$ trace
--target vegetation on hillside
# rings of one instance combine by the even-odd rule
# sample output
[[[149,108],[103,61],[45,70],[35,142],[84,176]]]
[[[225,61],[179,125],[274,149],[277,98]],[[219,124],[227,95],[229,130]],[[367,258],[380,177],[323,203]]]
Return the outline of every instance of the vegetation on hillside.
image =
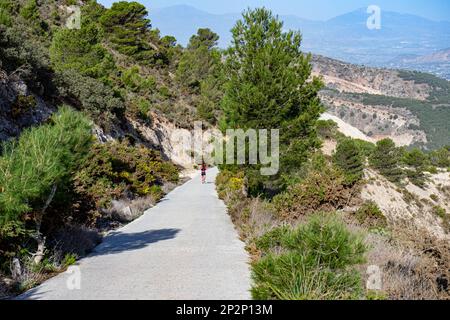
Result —
[[[436,102],[432,100],[422,101],[417,100],[391,97],[379,95],[361,94],[352,94],[356,99],[366,105],[377,106],[377,105],[393,107],[394,108],[403,108],[408,110],[420,120],[420,128],[423,129],[427,136],[428,142],[425,147],[430,150],[437,149],[449,144],[450,129],[448,125],[448,122],[450,118],[450,108],[448,105],[448,99],[443,101]]]
[[[159,200],[170,185],[178,182],[178,169],[157,151],[149,148],[150,143],[134,129],[132,123],[151,127],[154,115],[162,115],[176,125],[190,129],[194,120],[204,120],[206,126],[218,126],[222,129],[280,129],[280,172],[273,176],[260,176],[260,165],[223,165],[216,182],[219,195],[227,204],[229,212],[252,256],[253,296],[259,299],[350,299],[436,297],[445,291],[436,284],[448,261],[444,245],[429,239],[432,254],[412,240],[409,228],[398,232],[375,203],[361,201],[358,196],[368,168],[375,170],[400,187],[409,181],[425,189],[429,173],[450,168],[450,147],[443,147],[448,135],[448,107],[434,105],[445,102],[446,84],[419,74],[400,74],[404,79],[431,84],[435,89],[428,101],[422,102],[368,95],[354,95],[366,103],[408,108],[420,118],[432,147],[442,147],[433,151],[399,148],[388,138],[376,144],[344,137],[334,122],[317,120],[324,109],[317,94],[324,87],[320,78],[312,77],[310,57],[302,53],[300,32],[284,30],[282,22],[267,9],[246,10],[232,30],[233,42],[226,51],[217,48],[218,35],[208,28],[201,28],[191,38],[187,48],[181,48],[171,36],[161,37],[148,18],[147,8],[136,2],[117,1],[108,9],[91,0],[83,0],[81,29],[64,28],[65,12],[62,8],[74,1],[0,0],[0,70],[26,86],[26,92],[15,94],[8,117],[17,122],[44,103],[57,111],[45,122],[24,130],[20,136],[2,144],[0,154],[0,276],[12,277],[15,293],[30,288],[54,273],[61,271],[99,243],[99,233],[127,220],[120,220],[114,204],[121,201],[128,204],[136,200],[152,203]],[[366,263],[374,263],[373,251],[385,248],[418,252],[413,264],[405,255],[393,257],[380,253],[385,274],[391,277],[409,276],[402,286],[394,284],[383,292],[370,292],[364,289]],[[337,142],[336,153],[328,157],[319,152],[323,138]],[[448,216],[443,208],[436,206],[433,213],[448,227]],[[93,135],[93,128],[108,138],[96,139]],[[430,107],[436,108],[432,116],[426,114]]]
[[[427,180],[425,170],[437,170],[434,166],[438,162],[445,169],[449,154],[446,148],[431,152],[399,148],[388,138],[375,144],[348,138],[339,133],[335,122],[318,120],[322,108],[316,93],[323,87],[319,79],[311,78],[309,57],[300,53],[300,34],[293,32],[283,32],[281,22],[265,9],[244,11],[242,20],[237,22],[233,30],[233,41],[225,57],[225,94],[222,101],[223,115],[220,124],[225,128],[280,128],[280,175],[268,178],[260,175],[257,166],[223,166],[216,182],[219,195],[227,204],[229,212],[252,256],[253,297],[257,299],[400,299],[400,289],[409,297],[416,299],[426,295],[435,297],[447,294],[438,288],[439,271],[386,286],[386,291],[363,290],[363,282],[366,275],[363,265],[375,261],[373,252],[388,247],[392,252],[409,246],[406,234],[411,229],[396,230],[376,204],[360,200],[360,189],[365,183],[364,172],[371,168],[402,188],[408,181],[425,188]],[[337,144],[336,150],[330,158],[319,152],[320,138],[334,140]],[[383,270],[388,277],[402,277],[399,271],[386,263]],[[430,265],[429,258],[420,248],[414,247],[419,262]],[[388,258],[381,252],[381,257],[403,266],[407,257],[399,256]],[[422,272],[424,266],[414,265],[411,272]],[[392,234],[401,239],[394,244],[390,243]]]
[[[2,143],[0,153],[0,289],[3,292],[3,274],[13,278],[9,289],[20,291],[37,284],[53,273],[64,269],[69,263],[90,250],[98,243],[100,231],[117,225],[111,206],[113,201],[130,201],[142,199],[148,206],[139,208],[141,212],[160,199],[169,185],[178,182],[178,168],[163,159],[159,152],[145,146],[145,139],[133,130],[127,140],[122,132],[130,132],[129,119],[150,124],[150,111],[158,112],[161,103],[172,98],[172,91],[179,85],[170,80],[169,72],[174,72],[182,51],[170,37],[160,37],[158,31],[151,28],[145,8],[136,2],[119,2],[106,9],[93,0],[83,0],[81,29],[69,29],[64,27],[66,15],[64,6],[72,4],[67,1],[20,1],[0,0],[0,68],[9,78],[22,80],[27,89],[20,93],[11,92],[15,99],[10,105],[9,121],[19,122],[38,110],[42,104],[50,105],[59,110],[45,123],[24,130],[20,136]],[[94,126],[118,138],[115,142],[97,143],[93,135]]]
[[[270,194],[285,187],[287,179],[306,161],[309,153],[320,144],[314,127],[323,109],[317,94],[323,85],[319,78],[310,76],[312,69],[309,56],[305,56],[301,50],[301,36],[299,32],[283,30],[283,22],[266,9],[244,11],[242,19],[238,21],[232,30],[233,41],[225,56],[225,93],[222,104],[224,114],[221,124],[221,128],[248,129],[280,129],[280,172],[274,177],[266,178],[259,176],[257,167],[247,167],[248,189],[253,196],[262,193]]]

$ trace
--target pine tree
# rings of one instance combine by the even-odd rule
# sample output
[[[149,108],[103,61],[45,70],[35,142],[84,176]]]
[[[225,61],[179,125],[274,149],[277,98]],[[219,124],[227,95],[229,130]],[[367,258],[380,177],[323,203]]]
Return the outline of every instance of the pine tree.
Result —
[[[83,25],[81,29],[61,29],[54,35],[50,49],[50,54],[51,60],[56,69],[60,71],[71,69],[78,71],[83,75],[99,78],[103,76],[107,76],[109,71],[115,68],[113,59],[102,46],[101,43],[103,37],[100,31],[95,24],[92,23]]]
[[[25,130],[17,141],[2,144],[3,155],[0,159],[0,184],[2,188],[0,195],[0,225],[6,221],[19,219],[23,213],[31,212],[33,205],[41,209],[51,193],[52,187],[65,183],[74,168],[87,152],[92,141],[90,121],[82,114],[67,107],[63,107],[51,117],[52,123]]]
[[[226,84],[225,96],[222,102],[224,117],[222,123],[222,129],[229,128],[280,129],[280,169],[282,174],[286,176],[300,167],[307,160],[308,152],[319,145],[315,125],[323,109],[317,94],[324,85],[319,78],[311,76],[310,56],[303,54],[300,48],[301,44],[301,33],[294,31],[284,32],[283,23],[268,10],[263,8],[244,12],[242,20],[238,21],[232,30],[233,39],[232,44],[226,54],[225,70]],[[256,182],[256,188],[262,187],[260,182]],[[270,184],[275,185],[273,180]]]
[[[426,177],[424,173],[429,163],[427,155],[419,149],[415,148],[404,152],[401,161],[405,164],[412,169],[406,169],[405,172],[409,180],[414,184],[420,187],[425,187]]]
[[[203,81],[210,76],[215,74],[220,63],[221,56],[216,47],[219,36],[209,29],[199,29],[196,35],[192,36],[187,49],[182,56],[177,69],[177,79],[185,86],[189,88],[194,92],[198,92]]]
[[[193,50],[197,49],[201,47],[206,47],[209,51],[218,45],[219,36],[208,28],[201,28],[197,30],[197,34],[192,36],[188,45],[188,49],[192,49]]]
[[[339,143],[336,149],[336,151],[333,157],[333,160],[336,165],[342,169],[346,177],[346,182],[351,185],[355,183],[360,180],[363,176],[364,165],[363,158],[360,150],[358,146],[353,139],[345,139]]]
[[[392,182],[399,182],[402,178],[403,174],[401,168],[399,167],[400,161],[400,153],[398,148],[396,148],[395,143],[390,139],[384,139],[377,142],[376,147],[373,152],[369,159],[371,166],[379,171],[385,177]]]
[[[100,22],[108,35],[110,35],[111,42],[115,45],[118,51],[124,54],[132,56],[138,55],[143,56],[142,52],[151,51],[146,40],[150,26],[151,28],[150,20],[146,18],[148,13],[144,5],[136,2],[130,2],[120,1],[112,5],[111,9],[107,10],[100,18]]]
[[[187,49],[183,54],[178,65],[177,72],[177,80],[193,93],[198,93],[199,95],[195,102],[197,109],[197,116],[202,120],[215,124],[219,114],[219,108],[220,102],[223,96],[223,79],[221,57],[221,53],[216,47],[218,42],[219,36],[209,29],[199,29],[196,35],[192,36],[188,45]]]

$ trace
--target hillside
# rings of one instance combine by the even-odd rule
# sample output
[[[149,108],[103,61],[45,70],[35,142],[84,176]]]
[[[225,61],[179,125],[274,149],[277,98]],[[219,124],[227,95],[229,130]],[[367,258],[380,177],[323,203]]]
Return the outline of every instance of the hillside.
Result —
[[[448,124],[450,120],[450,106],[448,98],[450,94],[450,82],[429,74],[407,71],[374,68],[349,64],[336,60],[320,56],[313,56],[313,74],[322,76],[327,88],[321,95],[323,101],[331,113],[375,139],[379,140],[388,137],[392,138],[399,145],[417,145],[432,149],[441,147],[449,144],[450,133]]]
[[[178,79],[177,66],[183,52],[173,38],[160,36],[157,30],[150,28],[145,8],[137,3],[120,3],[113,9],[108,10],[91,0],[80,1],[82,17],[81,29],[71,29],[66,27],[68,1],[0,0],[0,292],[0,297],[9,293],[17,293],[32,287],[58,272],[63,271],[77,259],[89,253],[101,240],[104,234],[134,220],[155,204],[167,193],[184,180],[184,169],[193,169],[189,151],[177,149],[170,139],[175,130],[192,128],[194,120],[214,119],[208,108],[211,96],[206,97],[206,90],[193,90]],[[203,75],[210,71],[202,68]]]
[[[181,292],[189,299],[200,278],[214,284],[221,272],[207,273],[227,261],[241,270],[220,282],[230,289],[238,289],[236,295],[262,300],[445,299],[450,295],[448,241],[450,232],[449,193],[449,82],[426,73],[366,67],[319,56],[306,57],[300,31],[285,31],[281,19],[264,7],[244,12],[240,18],[227,16],[233,23],[232,43],[225,52],[219,47],[220,35],[205,27],[193,31],[183,47],[173,35],[161,35],[158,21],[149,19],[147,8],[138,2],[117,1],[108,9],[93,0],[0,0],[0,298],[15,296],[43,284],[43,289],[66,284],[64,276],[53,278],[93,252],[91,268],[87,296],[115,297],[174,297],[173,292]],[[249,134],[248,145],[258,144],[257,164],[251,158],[254,149],[230,148],[228,136],[223,139],[225,164],[208,163],[208,154],[217,152],[210,135],[191,135],[200,120],[202,129],[212,129],[213,134],[231,129],[259,129],[255,140]],[[361,23],[361,10],[324,23],[341,32]],[[366,285],[369,267],[376,265],[391,280],[373,290]],[[429,41],[447,37],[440,32],[448,25],[421,20],[415,31],[422,38],[421,28],[438,31]],[[68,4],[79,3],[82,17],[79,28],[67,24]],[[208,17],[188,7],[178,7],[175,17],[186,12],[199,23]],[[416,17],[387,15],[393,23],[418,21]],[[200,270],[198,279],[180,271],[180,265],[191,264],[185,271]],[[262,133],[278,128],[270,138],[270,156]],[[248,282],[246,258],[251,257],[252,284]],[[119,290],[110,292],[111,279],[126,279],[117,282]],[[403,30],[384,30],[384,36],[395,36]],[[158,281],[165,281],[167,295],[162,295]],[[202,181],[192,173],[202,166]],[[358,27],[349,36],[360,38]],[[195,142],[201,142],[206,149],[198,150]],[[317,23],[301,19],[307,27]],[[108,273],[100,270],[113,263]],[[217,291],[223,298],[232,293]],[[150,267],[149,278],[141,277]],[[186,184],[188,176],[198,179]],[[212,222],[217,230],[206,228]],[[245,244],[246,253],[235,232]],[[330,50],[339,44],[328,43]],[[206,166],[208,181],[203,181]],[[293,24],[296,17],[286,17]],[[173,281],[182,274],[183,281]]]

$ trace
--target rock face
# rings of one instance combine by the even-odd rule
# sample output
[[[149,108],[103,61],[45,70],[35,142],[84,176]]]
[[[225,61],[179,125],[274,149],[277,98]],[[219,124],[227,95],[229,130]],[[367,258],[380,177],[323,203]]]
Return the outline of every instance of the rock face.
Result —
[[[322,102],[328,107],[328,112],[337,117],[349,125],[358,129],[373,142],[386,138],[390,138],[399,146],[407,146],[416,143],[427,143],[427,138],[425,132],[420,129],[420,120],[407,109],[394,108],[385,106],[369,106],[357,101],[350,100],[346,96],[334,95],[330,95],[324,92],[321,95]]]
[[[130,119],[130,122],[134,128],[142,137],[156,148],[160,150],[165,157],[180,166],[189,169],[195,165],[195,160],[201,159],[201,154],[199,157],[199,146],[202,145],[203,149],[203,156],[207,157],[213,150],[212,139],[220,134],[218,130],[214,129],[196,131],[177,127],[177,126],[163,117],[162,115],[152,112],[151,115],[152,121],[151,125],[146,125]]]
[[[43,99],[30,91],[24,81],[21,80],[19,76],[13,74],[8,76],[4,71],[0,69],[0,142],[19,135],[23,129],[45,121],[53,112],[54,108],[45,103]]]
[[[434,207],[439,206],[448,212],[450,211],[450,205],[449,200],[450,192],[450,188],[448,184],[449,178],[448,173],[444,172],[440,172],[436,174],[427,174],[428,181],[425,188],[422,189],[410,183],[403,189],[390,182],[372,169],[367,169],[365,173],[368,182],[362,189],[361,195],[362,199],[375,202],[390,221],[394,222],[399,221],[405,221],[429,231],[430,233],[439,238],[449,240],[450,236],[444,228],[442,218],[433,213]]]
[[[337,123],[339,131],[348,137],[355,139],[358,139],[374,143],[376,140],[366,135],[362,132],[360,130],[339,118],[330,114],[326,113],[325,113],[321,116],[321,120],[331,120]]]
[[[417,84],[413,81],[406,81],[400,77],[398,71],[394,70],[376,68],[354,65],[329,58],[321,56],[313,56],[312,60],[313,68],[313,74],[322,76],[327,87],[341,92],[356,93],[364,93],[391,96],[398,98],[409,98],[419,100],[424,100],[429,96],[431,89],[427,84]]]
[[[321,100],[328,109],[328,113],[340,119],[349,125],[358,129],[372,140],[376,141],[386,138],[390,138],[399,146],[406,146],[414,144],[426,144],[428,140],[425,132],[421,127],[420,119],[408,109],[381,105],[366,105],[361,97],[365,95],[373,95],[416,100],[426,102],[433,90],[428,84],[405,80],[399,76],[399,71],[386,69],[371,68],[363,66],[359,66],[320,56],[312,56],[313,75],[321,76],[327,88],[320,93]]]

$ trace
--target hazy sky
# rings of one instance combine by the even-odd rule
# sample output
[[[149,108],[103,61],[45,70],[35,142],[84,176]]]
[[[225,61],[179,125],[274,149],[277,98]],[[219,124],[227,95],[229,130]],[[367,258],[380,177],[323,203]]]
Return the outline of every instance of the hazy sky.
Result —
[[[223,1],[219,0],[136,0],[145,5],[148,9],[165,7],[180,4],[190,5],[208,12],[217,14],[226,13],[234,13],[239,12],[248,7],[255,7],[264,6],[269,8],[278,14],[292,14],[304,18],[315,20],[325,20],[353,10],[371,5],[378,5],[383,10],[414,14],[435,20],[445,20],[450,21],[450,0],[227,0]],[[99,0],[99,2],[109,7],[116,0]]]

